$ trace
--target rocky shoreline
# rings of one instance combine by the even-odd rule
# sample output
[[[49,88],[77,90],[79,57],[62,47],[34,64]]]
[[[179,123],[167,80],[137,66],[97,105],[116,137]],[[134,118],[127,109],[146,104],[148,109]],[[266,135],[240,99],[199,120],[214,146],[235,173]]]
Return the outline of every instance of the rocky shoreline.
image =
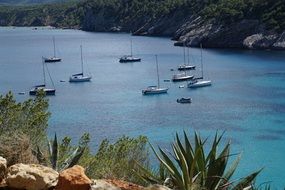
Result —
[[[153,185],[148,187],[144,187],[131,183],[122,180],[114,179],[90,179],[86,176],[84,172],[84,168],[78,165],[72,167],[59,172],[56,171],[48,167],[37,164],[23,164],[21,163],[15,164],[7,168],[7,163],[6,158],[0,157],[0,190],[170,190],[168,187],[160,185]]]

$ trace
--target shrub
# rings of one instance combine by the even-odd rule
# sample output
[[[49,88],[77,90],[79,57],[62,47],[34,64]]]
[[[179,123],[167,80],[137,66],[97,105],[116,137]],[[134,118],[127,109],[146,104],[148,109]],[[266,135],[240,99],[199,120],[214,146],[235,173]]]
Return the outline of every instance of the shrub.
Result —
[[[126,180],[137,183],[142,183],[142,180],[136,175],[134,175],[133,169],[136,168],[135,162],[137,162],[145,167],[149,168],[149,149],[147,145],[147,138],[143,136],[139,136],[138,138],[132,138],[124,136],[113,144],[111,144],[107,139],[103,140],[98,150],[98,151],[88,164],[86,172],[89,177],[96,178],[114,178]]]
[[[207,155],[204,147],[207,140],[202,140],[200,136],[195,132],[194,145],[190,143],[189,138],[184,131],[184,146],[177,133],[175,141],[172,145],[173,154],[169,155],[159,147],[159,153],[152,147],[153,150],[156,156],[162,165],[167,171],[174,187],[171,188],[177,188],[181,190],[190,190],[197,187],[210,190],[223,189],[239,190],[247,188],[251,188],[254,181],[260,170],[249,175],[241,179],[234,183],[230,181],[238,165],[240,159],[240,155],[228,168],[228,160],[230,156],[230,143],[227,143],[220,153],[218,153],[218,146],[221,142],[222,136],[216,135],[213,141],[212,146]],[[142,167],[137,171],[142,178],[152,183],[163,182],[161,175],[159,176],[154,175],[146,169]]]

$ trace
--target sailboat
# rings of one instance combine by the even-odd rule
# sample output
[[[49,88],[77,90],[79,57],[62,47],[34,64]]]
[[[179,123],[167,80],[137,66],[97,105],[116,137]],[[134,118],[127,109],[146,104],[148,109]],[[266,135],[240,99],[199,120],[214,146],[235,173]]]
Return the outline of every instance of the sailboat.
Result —
[[[200,45],[201,51],[201,77],[196,78],[189,82],[187,86],[189,87],[187,88],[196,88],[208,86],[211,86],[212,82],[211,84],[211,80],[202,80],[204,79],[203,66],[203,57],[202,44]]]
[[[195,70],[196,66],[194,65],[190,65],[190,57],[189,48],[187,48],[187,63],[186,65],[185,50],[185,43],[184,46],[184,64],[178,66],[178,70],[180,71],[189,70]]]
[[[81,73],[73,74],[71,77],[70,75],[69,82],[85,82],[90,81],[92,77],[87,75],[84,75],[83,61],[82,50],[82,45],[80,46],[81,54]]]
[[[53,43],[54,53],[53,57],[48,58],[44,58],[44,62],[50,63],[55,62],[60,62],[61,60],[61,58],[56,57],[56,50],[55,43],[55,39],[53,36]]]
[[[183,47],[184,61],[184,65],[181,65],[178,69],[178,70],[183,71],[184,71],[183,73],[175,74],[173,75],[172,80],[173,82],[177,82],[190,80],[194,78],[194,75],[188,75],[186,72],[186,70],[193,70],[192,66],[193,67],[194,66],[188,65],[186,65],[185,49],[185,43]],[[186,69],[187,67],[190,68],[192,69]],[[195,69],[195,66],[194,67]]]
[[[145,95],[160,94],[167,93],[168,89],[169,88],[161,88],[160,85],[160,81],[158,67],[158,62],[157,55],[154,57],[156,57],[156,61],[157,77],[157,86],[150,86],[143,90],[142,89],[142,94]]]
[[[119,61],[120,63],[135,62],[140,62],[141,60],[141,58],[133,57],[133,52],[132,48],[133,50],[132,44],[132,40],[130,40],[131,52],[131,54],[129,55],[125,55],[121,57]]]
[[[45,66],[44,58],[42,57],[43,73],[44,82],[43,84],[34,86],[29,92],[30,95],[35,95],[41,90],[43,90],[44,91],[46,95],[55,95],[55,91],[56,91],[54,87],[54,83],[53,82],[50,74],[48,69],[46,65]],[[45,69],[46,71],[47,70],[49,77],[53,86],[53,88],[47,88],[46,85],[46,76]],[[46,69],[44,68],[46,67]]]

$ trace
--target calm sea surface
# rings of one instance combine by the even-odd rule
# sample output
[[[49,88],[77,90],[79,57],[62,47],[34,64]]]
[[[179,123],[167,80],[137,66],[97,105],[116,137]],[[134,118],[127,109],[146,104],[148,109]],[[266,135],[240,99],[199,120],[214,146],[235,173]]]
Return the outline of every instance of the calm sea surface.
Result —
[[[194,90],[178,87],[187,83],[163,82],[172,76],[177,71],[170,71],[183,62],[183,49],[179,47],[173,47],[173,42],[166,38],[144,37],[131,37],[127,34],[91,33],[74,30],[59,30],[23,28],[0,28],[0,93],[4,94],[11,90],[19,101],[29,99],[28,91],[31,87],[43,81],[41,56],[51,56],[53,52],[52,36],[56,38],[56,52],[64,60],[60,63],[50,63],[48,67],[56,88],[56,96],[49,98],[51,115],[49,133],[57,132],[60,136],[70,135],[76,141],[85,132],[89,132],[92,136],[92,147],[94,152],[103,138],[114,140],[123,135],[135,136],[142,135],[148,136],[151,143],[167,147],[173,139],[176,131],[180,133],[185,129],[192,135],[194,130],[200,132],[203,137],[213,137],[217,130],[221,132],[226,130],[225,140],[231,140],[233,147],[233,153],[242,152],[242,158],[237,177],[258,169],[265,167],[258,181],[263,182],[271,181],[275,187],[285,187],[285,69],[285,52],[260,51],[218,50],[204,50],[204,70],[206,78],[212,79],[213,86]],[[150,85],[156,85],[156,71],[154,54],[158,54],[161,85],[170,88],[168,94],[156,96],[142,96],[141,90]],[[83,47],[83,54],[86,72],[92,74],[92,82],[77,84],[71,84],[60,80],[68,81],[69,76],[80,71],[80,47],[81,43]],[[118,62],[119,56],[130,53],[130,37],[133,41],[134,53],[142,57],[142,62],[122,64]],[[196,75],[200,75],[200,50],[190,48],[190,59],[197,67]],[[176,98],[191,96],[194,102],[190,105],[183,105],[176,103]],[[17,95],[24,90],[27,95]]]

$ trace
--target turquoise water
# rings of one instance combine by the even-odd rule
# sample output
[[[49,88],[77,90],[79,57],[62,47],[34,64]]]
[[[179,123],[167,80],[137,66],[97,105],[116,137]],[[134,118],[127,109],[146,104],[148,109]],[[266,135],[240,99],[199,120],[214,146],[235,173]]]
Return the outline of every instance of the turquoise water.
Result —
[[[203,137],[213,136],[216,131],[226,131],[225,140],[231,140],[233,147],[233,153],[242,152],[242,160],[236,177],[244,175],[254,170],[265,167],[258,181],[263,182],[271,181],[275,187],[285,187],[284,159],[285,141],[285,52],[260,51],[222,50],[204,50],[204,69],[206,78],[212,79],[213,86],[194,90],[178,87],[187,83],[180,83],[162,82],[166,79],[170,79],[175,72],[170,70],[175,68],[184,61],[182,48],[173,46],[173,42],[167,38],[147,37],[132,37],[127,34],[91,33],[73,30],[58,30],[22,28],[0,28],[0,93],[4,94],[11,90],[19,101],[29,98],[28,91],[34,85],[42,82],[42,73],[41,56],[49,56],[53,54],[52,36],[56,39],[57,48],[56,52],[64,61],[48,65],[57,90],[56,96],[50,98],[50,110],[52,114],[50,121],[49,134],[56,132],[61,136],[69,135],[76,140],[85,132],[89,132],[93,138],[91,144],[94,152],[103,138],[114,140],[123,135],[137,136],[142,134],[148,136],[152,143],[168,147],[176,131],[181,133],[184,129],[191,134],[195,130],[200,132]],[[161,85],[170,88],[168,94],[157,96],[141,96],[141,90],[147,86],[156,84],[156,74],[154,54],[158,54]],[[86,70],[93,75],[92,83],[72,84],[59,80],[68,80],[69,76],[80,71],[80,44],[83,44],[83,53]],[[142,63],[119,64],[118,58],[122,55],[130,52],[130,37],[133,41],[134,52],[142,58]],[[199,74],[200,49],[190,49],[191,61],[197,65]],[[191,105],[176,104],[176,99],[190,95],[194,101]],[[26,91],[28,94],[20,96],[16,93]]]

